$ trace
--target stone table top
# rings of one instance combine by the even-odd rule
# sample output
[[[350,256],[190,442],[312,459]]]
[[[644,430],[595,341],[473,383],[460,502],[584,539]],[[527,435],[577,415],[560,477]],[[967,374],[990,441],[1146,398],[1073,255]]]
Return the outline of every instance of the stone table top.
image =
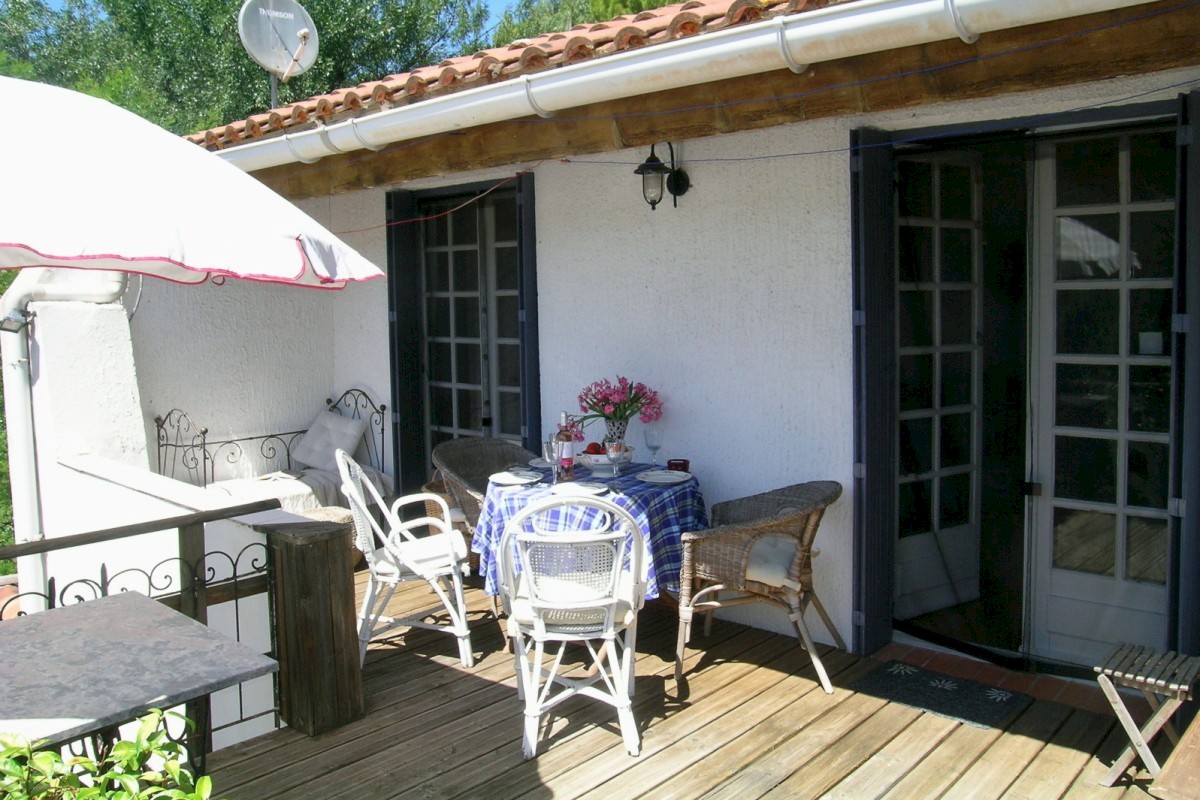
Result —
[[[142,594],[128,592],[0,622],[0,732],[21,734],[32,740],[45,739],[55,746],[136,718],[154,707],[163,709],[277,670],[277,662],[230,638],[195,621]]]

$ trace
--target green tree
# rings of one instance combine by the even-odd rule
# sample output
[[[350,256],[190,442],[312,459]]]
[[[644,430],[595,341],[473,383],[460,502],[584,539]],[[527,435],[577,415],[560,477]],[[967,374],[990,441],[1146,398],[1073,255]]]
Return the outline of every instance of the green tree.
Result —
[[[0,546],[12,545],[14,541],[11,489],[8,458],[6,417],[0,412]],[[17,270],[0,271],[0,294],[7,290],[17,275]],[[0,560],[0,575],[15,574],[15,563],[11,560]],[[3,388],[0,384],[0,411],[4,406]],[[0,67],[4,62],[0,60]]]
[[[267,110],[270,105],[270,77],[247,56],[237,34],[238,1],[227,0],[68,0],[57,10],[41,0],[0,0],[0,72],[60,85],[105,97],[178,133],[192,132]],[[320,41],[319,55],[311,70],[279,87],[281,104],[421,66],[483,47],[482,31],[487,12],[483,0],[306,0],[304,5],[315,21]]]
[[[609,20],[621,15],[635,14],[647,9],[662,6],[661,0],[518,0],[517,4],[507,7],[497,26],[493,46],[500,46],[520,39],[533,37],[540,34],[568,30],[576,25]]]

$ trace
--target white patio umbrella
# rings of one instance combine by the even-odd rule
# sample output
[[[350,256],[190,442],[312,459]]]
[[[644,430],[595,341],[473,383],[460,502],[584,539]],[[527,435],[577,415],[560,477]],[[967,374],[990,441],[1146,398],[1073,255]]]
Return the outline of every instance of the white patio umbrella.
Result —
[[[155,276],[183,283],[200,283],[215,275],[327,288],[384,276],[378,268],[290,202],[219,157],[126,110],[99,99],[54,86],[0,77],[0,106],[8,110],[7,121],[0,128],[0,268],[62,267],[121,271]]]

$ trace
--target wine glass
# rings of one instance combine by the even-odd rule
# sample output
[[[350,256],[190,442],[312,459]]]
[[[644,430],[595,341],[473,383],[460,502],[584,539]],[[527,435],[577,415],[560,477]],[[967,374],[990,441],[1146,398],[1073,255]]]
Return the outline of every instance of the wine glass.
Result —
[[[652,427],[647,427],[644,431],[645,444],[652,454],[652,463],[657,467],[657,451],[661,448],[662,444],[663,433],[660,428]]]
[[[618,476],[620,471],[620,466],[618,462],[623,460],[625,455],[625,446],[623,442],[615,440],[611,440],[605,443],[606,455],[608,460],[612,466],[614,477]]]

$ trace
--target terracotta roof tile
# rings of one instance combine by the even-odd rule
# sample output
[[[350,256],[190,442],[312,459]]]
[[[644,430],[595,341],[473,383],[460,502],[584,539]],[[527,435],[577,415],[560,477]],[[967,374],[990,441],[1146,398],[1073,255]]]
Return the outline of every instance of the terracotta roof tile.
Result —
[[[325,121],[377,112],[383,109],[523,75],[720,30],[780,15],[799,13],[857,0],[689,0],[612,19],[577,25],[569,31],[552,32],[421,67],[307,99],[185,137],[211,150],[275,135],[319,119]]]

